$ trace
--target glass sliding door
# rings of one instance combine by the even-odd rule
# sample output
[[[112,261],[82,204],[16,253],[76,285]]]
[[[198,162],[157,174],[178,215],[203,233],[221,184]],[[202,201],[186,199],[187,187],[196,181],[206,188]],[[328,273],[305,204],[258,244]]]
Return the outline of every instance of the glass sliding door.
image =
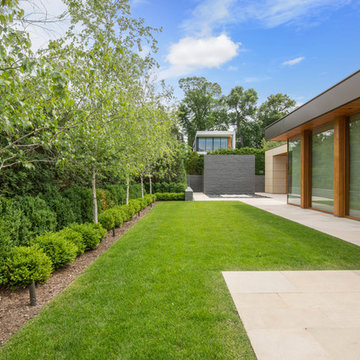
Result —
[[[330,124],[323,127],[313,130],[312,139],[312,188],[311,207],[315,209],[333,212],[334,208],[334,131],[333,124]]]
[[[349,214],[351,217],[360,218],[360,113],[350,117],[349,128],[349,190]]]
[[[299,206],[301,202],[301,145],[301,140],[299,136],[288,141],[288,203],[294,204]]]

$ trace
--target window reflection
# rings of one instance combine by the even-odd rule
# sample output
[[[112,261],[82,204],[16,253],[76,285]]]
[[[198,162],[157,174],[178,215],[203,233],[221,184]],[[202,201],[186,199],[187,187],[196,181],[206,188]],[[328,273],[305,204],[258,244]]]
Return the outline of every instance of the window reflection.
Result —
[[[349,171],[350,169],[349,178],[349,215],[353,217],[360,218],[360,140],[360,114],[356,114],[350,118],[349,127],[349,138],[350,148]]]
[[[296,205],[300,205],[301,201],[301,185],[300,187],[301,181],[301,140],[298,136],[297,138],[290,139],[288,143],[288,202]]]
[[[313,208],[326,211],[333,212],[334,206],[334,132],[333,125],[332,124],[313,130],[312,141],[312,195],[311,199]]]

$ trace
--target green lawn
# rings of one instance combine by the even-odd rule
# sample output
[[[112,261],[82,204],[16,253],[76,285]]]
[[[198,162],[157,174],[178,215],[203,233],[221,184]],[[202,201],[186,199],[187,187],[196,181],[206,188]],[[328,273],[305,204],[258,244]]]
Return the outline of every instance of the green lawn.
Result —
[[[91,266],[79,278],[4,345],[0,352],[0,359],[107,359],[256,359],[221,274],[221,270],[338,269],[360,269],[360,248],[342,241],[238,202],[163,202],[157,206]]]

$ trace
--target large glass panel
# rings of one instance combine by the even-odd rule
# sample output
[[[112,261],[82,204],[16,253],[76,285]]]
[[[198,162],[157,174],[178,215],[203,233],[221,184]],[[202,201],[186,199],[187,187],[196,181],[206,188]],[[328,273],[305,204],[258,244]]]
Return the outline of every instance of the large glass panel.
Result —
[[[212,150],[212,144],[213,138],[206,138],[206,150],[207,152],[211,152]]]
[[[228,147],[228,139],[226,138],[221,138],[221,148],[223,149],[227,149]]]
[[[197,151],[204,152],[205,150],[205,138],[198,138],[198,147]]]
[[[312,196],[311,200],[312,202],[312,208],[332,212],[334,208],[334,132],[333,125],[331,124],[314,130],[312,136]]]
[[[297,138],[290,139],[288,143],[288,202],[296,205],[300,205],[301,199],[301,140],[298,136]],[[276,171],[276,169],[273,170]]]
[[[349,188],[349,215],[353,217],[360,218],[360,114],[356,114],[350,118],[349,129],[350,154],[349,169],[350,167]]]
[[[220,149],[221,147],[221,139],[219,138],[214,138],[214,150]]]

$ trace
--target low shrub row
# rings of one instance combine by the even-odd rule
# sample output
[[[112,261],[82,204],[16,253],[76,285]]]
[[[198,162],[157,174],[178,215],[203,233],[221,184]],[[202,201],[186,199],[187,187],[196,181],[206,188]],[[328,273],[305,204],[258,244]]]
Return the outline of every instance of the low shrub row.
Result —
[[[153,183],[152,186],[152,193],[177,193],[184,192],[187,186],[183,183],[173,183],[161,182],[159,183]],[[147,193],[150,193],[149,184],[150,183],[145,183],[145,188]]]
[[[122,222],[128,221],[138,212],[142,209],[154,202],[156,199],[155,195],[145,195],[144,198],[135,199],[129,201],[128,205],[122,205],[116,206],[105,211],[100,214],[98,218],[99,223],[106,229],[109,230],[113,229],[115,227],[121,226]]]
[[[31,240],[29,246],[18,246],[13,248],[2,269],[2,275],[4,279],[4,283],[13,287],[18,286],[26,287],[33,282],[42,283],[48,279],[53,271],[60,268],[73,261],[86,250],[95,249],[107,232],[100,224],[89,223],[83,224],[74,224],[56,233],[46,233]]]
[[[38,283],[42,283],[46,281],[54,270],[58,269],[73,261],[85,251],[95,249],[104,237],[107,231],[113,228],[121,226],[124,221],[128,221],[138,212],[156,200],[155,195],[146,195],[145,197],[129,201],[129,205],[119,205],[109,209],[101,213],[98,218],[99,222],[98,224],[88,222],[83,224],[72,224],[65,228],[55,233],[48,232],[37,236],[29,241],[28,246],[18,246],[14,247],[5,261],[0,270],[3,285],[28,287],[32,282]]]
[[[182,193],[156,193],[155,196],[156,196],[156,200],[163,201],[176,201],[183,200],[185,199],[185,195],[184,192],[180,192]]]

